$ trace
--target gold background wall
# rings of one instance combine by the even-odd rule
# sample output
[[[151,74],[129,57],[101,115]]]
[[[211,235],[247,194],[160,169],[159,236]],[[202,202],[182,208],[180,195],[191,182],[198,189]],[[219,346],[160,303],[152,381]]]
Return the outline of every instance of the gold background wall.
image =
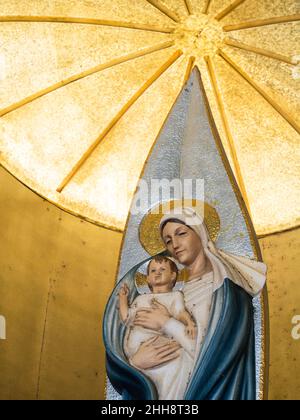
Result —
[[[0,227],[1,237],[0,260],[0,314],[5,315],[7,326],[7,341],[0,340],[0,399],[96,399],[103,398],[105,377],[104,366],[104,354],[101,329],[103,310],[113,285],[122,234],[102,229],[68,214],[51,205],[26,188],[1,168],[0,173]]]
[[[114,283],[122,234],[100,228],[64,212],[36,195],[17,181],[4,170],[0,168],[0,227],[1,237],[0,260],[0,313],[7,318],[7,341],[0,341],[0,399],[103,399],[105,382],[104,351],[101,335],[101,326],[104,307]],[[269,291],[271,344],[270,351],[270,399],[300,399],[300,361],[299,356],[300,342],[291,339],[292,316],[300,313],[299,261],[300,239],[299,230],[273,235],[260,240],[264,257],[269,267],[268,287]]]

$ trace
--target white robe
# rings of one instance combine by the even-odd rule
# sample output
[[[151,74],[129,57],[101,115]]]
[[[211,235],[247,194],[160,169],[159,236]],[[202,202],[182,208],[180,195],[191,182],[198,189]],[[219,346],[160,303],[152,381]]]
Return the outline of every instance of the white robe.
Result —
[[[176,320],[177,329],[176,334],[176,340],[181,344],[180,357],[155,368],[144,370],[143,373],[151,379],[156,386],[160,400],[182,400],[189,381],[193,366],[196,341],[186,336],[184,324]],[[154,298],[168,309],[172,317],[171,320],[175,320],[182,311],[186,310],[183,295],[179,290],[174,292],[155,294],[146,294],[138,296],[130,307],[128,317],[126,321],[127,329],[124,342],[124,351],[130,362],[132,356],[135,354],[142,343],[154,337],[159,336],[158,343],[166,343],[173,339],[173,334],[166,334],[138,326],[134,326],[133,323],[137,311],[143,308],[150,308]]]
[[[208,328],[211,310],[212,301],[214,290],[214,279],[213,272],[210,272],[199,278],[186,282],[183,288],[185,306],[196,322],[197,328],[197,338],[192,370],[196,362],[200,353]],[[165,324],[163,331],[166,335],[171,336],[177,341],[180,342],[182,333],[181,334],[179,322],[176,319],[172,318]]]

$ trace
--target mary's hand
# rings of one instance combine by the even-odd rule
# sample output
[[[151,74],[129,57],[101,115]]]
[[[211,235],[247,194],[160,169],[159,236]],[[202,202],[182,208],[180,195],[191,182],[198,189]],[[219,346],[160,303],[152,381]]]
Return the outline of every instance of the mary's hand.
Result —
[[[134,322],[134,326],[141,326],[147,329],[150,329],[156,331],[160,331],[171,317],[170,313],[166,307],[153,299],[151,308],[145,308],[138,310]]]
[[[156,344],[159,337],[155,337],[143,343],[135,354],[131,359],[131,363],[137,368],[143,370],[154,368],[164,363],[166,363],[179,357],[180,355],[180,350],[181,346],[175,341],[171,341],[166,344]]]

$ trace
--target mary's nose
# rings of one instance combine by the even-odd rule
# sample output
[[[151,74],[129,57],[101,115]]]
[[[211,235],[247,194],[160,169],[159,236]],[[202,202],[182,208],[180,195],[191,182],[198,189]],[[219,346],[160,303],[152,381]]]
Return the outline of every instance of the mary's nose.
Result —
[[[173,238],[173,248],[176,250],[179,246],[179,242],[177,238],[175,238],[177,237]]]

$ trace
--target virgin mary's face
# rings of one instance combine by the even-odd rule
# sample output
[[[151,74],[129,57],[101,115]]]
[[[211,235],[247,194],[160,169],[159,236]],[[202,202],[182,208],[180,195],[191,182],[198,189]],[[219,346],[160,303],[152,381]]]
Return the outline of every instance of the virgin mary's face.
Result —
[[[165,226],[162,233],[163,239],[166,245],[168,250],[175,259],[180,263],[186,266],[188,266],[192,264],[200,253],[204,251],[203,250],[201,240],[197,234],[190,228],[185,225],[179,223],[173,222],[168,222]]]

